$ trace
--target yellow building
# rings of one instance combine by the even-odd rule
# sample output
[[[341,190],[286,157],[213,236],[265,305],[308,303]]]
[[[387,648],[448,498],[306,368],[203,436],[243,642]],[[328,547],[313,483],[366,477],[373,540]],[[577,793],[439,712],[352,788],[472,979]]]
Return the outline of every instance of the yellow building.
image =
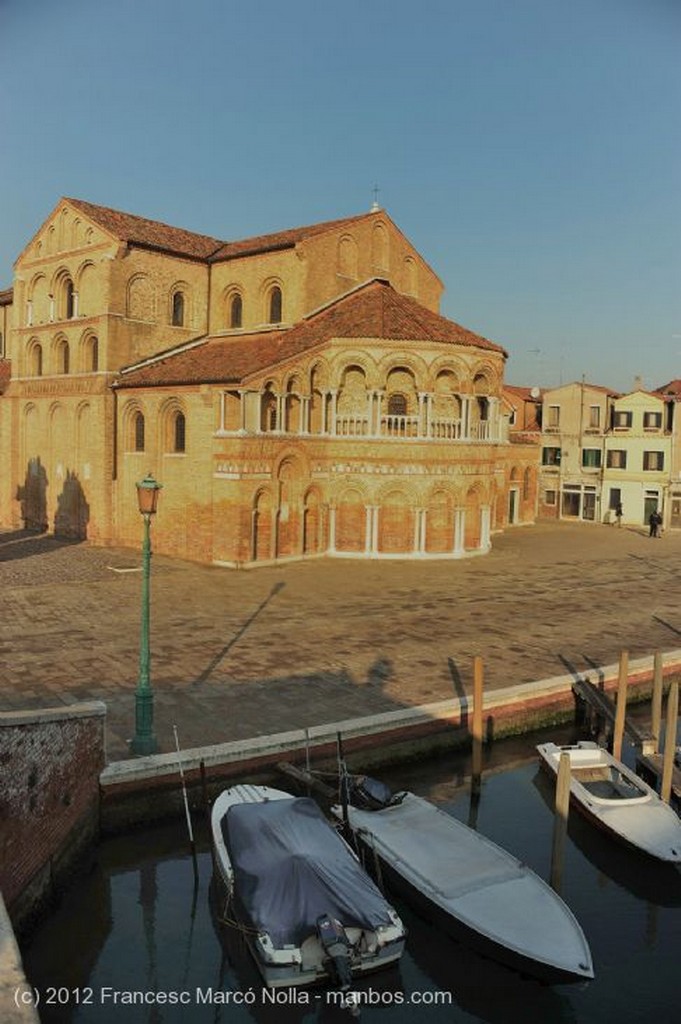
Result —
[[[488,551],[492,532],[509,522],[509,492],[523,481],[513,518],[532,521],[536,496],[536,447],[508,442],[507,421],[500,408],[506,354],[501,347],[438,315],[442,282],[383,210],[231,243],[72,199],[63,199],[16,260],[13,290],[5,294],[5,370],[12,368],[0,405],[2,476],[0,526],[29,527],[105,543],[138,544],[140,528],[134,484],[150,470],[165,485],[153,537],[157,550],[203,561],[235,565],[324,554],[360,557],[456,557]]]
[[[658,511],[668,520],[666,507],[670,478],[671,452],[671,432],[669,428],[667,404],[661,395],[638,389],[616,399],[614,403],[612,429],[606,440],[603,476],[603,491],[609,508],[614,508],[617,502],[622,503],[622,522],[635,525],[648,524],[650,513]]]

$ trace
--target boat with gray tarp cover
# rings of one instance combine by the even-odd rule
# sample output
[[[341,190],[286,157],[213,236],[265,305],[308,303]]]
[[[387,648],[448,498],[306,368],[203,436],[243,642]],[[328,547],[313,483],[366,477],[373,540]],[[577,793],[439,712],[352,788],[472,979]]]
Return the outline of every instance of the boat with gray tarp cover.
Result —
[[[404,950],[406,932],[402,922],[360,864],[355,854],[324,816],[316,803],[308,798],[298,798],[267,786],[241,785],[222,792],[213,805],[211,821],[216,873],[226,894],[223,919],[241,928],[267,987],[296,986],[328,981],[346,991],[353,976],[376,970],[398,959]]]

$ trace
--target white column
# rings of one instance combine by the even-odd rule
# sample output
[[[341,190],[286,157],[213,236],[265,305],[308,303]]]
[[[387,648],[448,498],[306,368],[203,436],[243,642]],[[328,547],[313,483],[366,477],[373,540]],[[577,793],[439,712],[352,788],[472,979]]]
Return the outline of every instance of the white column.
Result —
[[[454,514],[454,554],[463,554],[465,547],[465,508],[456,508]]]
[[[336,507],[329,505],[329,528],[328,551],[332,553],[336,552]]]
[[[462,422],[461,426],[462,434],[462,438],[468,440],[470,437],[470,396],[462,396]]]
[[[499,441],[499,400],[495,397],[490,397],[488,400],[489,437],[489,441]]]
[[[425,397],[426,397],[426,438],[431,436],[432,408],[432,394],[428,393]]]
[[[31,299],[28,299],[26,306],[26,326],[33,326],[33,303]]]
[[[373,507],[368,505],[365,508],[365,554],[369,554],[372,550],[373,528]]]
[[[376,391],[376,436],[379,437],[382,433],[381,423],[382,409],[382,403],[384,392],[380,391]]]
[[[418,436],[420,437],[427,436],[427,427],[424,421],[424,400],[426,396],[424,392],[418,392],[417,396],[418,400]]]
[[[378,554],[379,522],[379,506],[373,506],[372,511],[372,537],[371,554]]]
[[[223,390],[220,394],[220,405],[219,430],[224,433],[225,427],[225,408],[226,394]]]
[[[323,435],[327,433],[327,404],[328,392],[324,391],[320,391],[321,409],[321,426],[320,433]]]
[[[480,549],[486,550],[490,544],[490,534],[491,512],[489,505],[481,506],[480,512],[481,518],[480,543]]]
[[[300,396],[299,423],[299,434],[308,434],[308,429],[307,425],[309,421],[309,396]]]
[[[338,391],[334,389],[331,393],[331,429],[330,433],[335,436],[337,433],[337,401]]]
[[[374,432],[373,418],[374,400],[374,393],[372,390],[368,390],[366,395],[367,405],[366,413],[367,417],[367,432],[368,436],[372,436]]]
[[[415,517],[414,544],[414,553],[421,554],[425,552],[426,538],[426,509],[417,509]]]
[[[73,293],[73,318],[77,318],[79,314],[78,308],[79,306],[79,294],[76,290]]]

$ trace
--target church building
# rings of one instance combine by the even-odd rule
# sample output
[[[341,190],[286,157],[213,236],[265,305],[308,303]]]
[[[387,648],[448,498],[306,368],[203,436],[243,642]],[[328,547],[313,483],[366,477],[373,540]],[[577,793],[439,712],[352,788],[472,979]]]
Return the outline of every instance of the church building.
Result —
[[[60,202],[16,260],[13,288],[0,293],[4,352],[0,348],[0,528],[31,528],[102,544],[138,547],[142,531],[134,484],[150,473],[163,485],[152,537],[155,551],[203,562],[239,566],[316,556],[367,558],[456,558],[488,552],[494,530],[536,519],[538,449],[535,443],[509,436],[507,407],[502,398],[505,350],[438,313],[443,283],[383,210],[238,241],[225,241],[67,197]]]

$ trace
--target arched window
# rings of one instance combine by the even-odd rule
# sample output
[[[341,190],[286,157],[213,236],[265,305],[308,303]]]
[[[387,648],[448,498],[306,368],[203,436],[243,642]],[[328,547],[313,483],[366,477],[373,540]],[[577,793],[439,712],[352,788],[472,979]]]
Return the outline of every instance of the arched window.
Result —
[[[143,415],[140,411],[135,414],[133,425],[134,429],[134,451],[139,452],[143,452],[145,449],[145,420]]]
[[[73,282],[69,279],[67,279],[64,288],[65,319],[71,319],[74,317],[75,305],[75,295]]]
[[[30,350],[30,374],[34,376],[41,376],[43,372],[43,367],[42,348],[40,344],[36,343]]]
[[[282,322],[282,294],[281,290],[278,286],[274,286],[269,293],[269,323],[276,324]]]
[[[99,369],[98,350],[98,341],[97,337],[89,337],[86,347],[85,370],[91,372],[95,372]]]
[[[56,350],[56,356],[57,372],[61,374],[68,374],[70,367],[70,352],[68,343],[65,339],[58,343]]]
[[[407,416],[407,401],[406,396],[400,393],[394,393],[388,397],[388,415]]]
[[[230,327],[234,329],[242,327],[243,304],[241,295],[235,294],[231,300],[230,309]]]
[[[181,412],[177,412],[174,421],[174,431],[173,446],[175,452],[185,452],[186,434],[186,422],[185,415]]]
[[[184,326],[185,307],[184,294],[180,291],[178,291],[173,294],[172,307],[172,326]]]

